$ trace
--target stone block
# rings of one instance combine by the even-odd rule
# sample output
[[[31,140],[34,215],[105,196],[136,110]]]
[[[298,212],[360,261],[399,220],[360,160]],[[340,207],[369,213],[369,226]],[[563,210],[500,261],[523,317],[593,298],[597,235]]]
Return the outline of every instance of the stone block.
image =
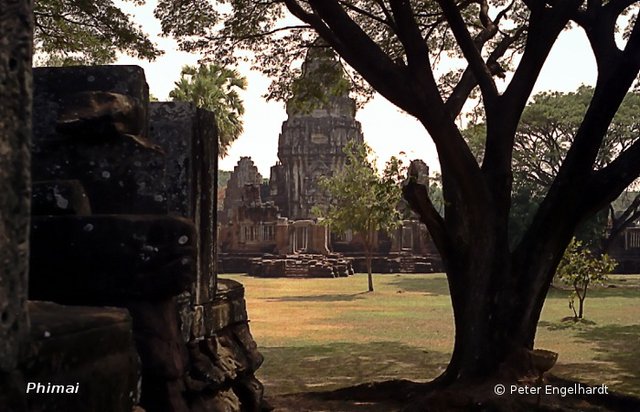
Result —
[[[210,336],[214,334],[218,331],[234,323],[247,321],[247,316],[246,305],[244,299],[233,299],[231,300],[217,300],[204,305],[205,317],[205,336]]]
[[[125,134],[141,137],[145,132],[145,109],[142,102],[124,94],[101,91],[83,91],[63,96],[56,124],[56,131],[61,134],[75,136],[82,139],[102,140]]]
[[[118,214],[166,214],[167,206],[164,179],[165,158],[162,149],[148,141],[148,91],[143,70],[136,66],[81,66],[60,68],[34,68],[34,136],[32,150],[34,180],[61,180],[76,179],[81,182],[91,201],[93,214]]]
[[[249,371],[255,372],[262,364],[264,360],[264,356],[258,351],[258,347],[250,332],[248,323],[244,323],[236,325],[232,329],[233,335],[244,351],[249,363]]]
[[[212,390],[217,390],[223,387],[226,381],[235,377],[235,370],[231,369],[227,370],[223,367],[215,364],[218,359],[217,341],[214,339],[208,339],[197,342],[193,341],[187,344],[191,368],[188,376],[187,383],[192,391],[199,391],[205,388]]]
[[[75,307],[62,306],[46,302],[29,302],[29,310],[32,323],[30,343],[22,348],[21,365],[25,383],[38,382],[46,387],[47,383],[78,386],[78,394],[68,395],[25,393],[28,411],[92,411],[97,412],[130,411],[137,398],[138,364],[131,328],[131,319],[126,310],[113,308]]]
[[[225,338],[223,332],[218,335],[207,339],[204,343],[209,345],[211,352],[211,356],[214,362],[214,365],[223,372],[228,381],[231,381],[237,378],[241,364],[236,356],[236,351],[234,347],[230,345],[227,339]]]
[[[264,387],[260,381],[259,381],[251,374],[240,379],[235,382],[233,388],[234,393],[236,394],[240,402],[243,411],[252,412],[258,412],[262,411],[262,401],[264,394]]]
[[[191,336],[194,340],[215,335],[219,331],[234,323],[247,321],[247,316],[246,305],[244,299],[235,299],[231,300],[223,299],[215,299],[214,301],[199,305],[193,306],[192,317],[193,320]]]
[[[142,363],[143,380],[149,376],[171,380],[181,379],[185,375],[187,360],[187,350],[179,332],[177,311],[173,298],[159,301],[134,301],[127,304],[132,316],[136,344]]]
[[[34,142],[46,139],[56,138],[56,126],[63,108],[69,103],[69,96],[85,92],[115,93],[126,96],[143,110],[137,121],[141,128],[139,136],[146,137],[148,133],[146,126],[148,117],[147,107],[148,97],[148,88],[143,69],[138,66],[75,66],[73,67],[46,67],[33,69],[34,82]]]
[[[78,180],[58,180],[56,181],[46,181],[34,182],[32,186],[32,207],[31,211],[32,215],[87,215],[91,214],[91,210],[89,201],[83,186]]]
[[[98,142],[85,142],[69,139],[62,139],[41,141],[34,144],[32,152],[32,171],[34,180],[41,181],[74,179],[80,181],[88,196],[92,207],[92,212],[98,214],[167,214],[167,203],[165,185],[165,155],[154,146],[150,146],[129,135],[123,135],[111,140]]]
[[[192,291],[193,303],[197,304],[209,301],[215,296],[216,286],[216,222],[217,180],[215,176],[217,171],[218,141],[214,114],[205,110],[197,109],[192,104],[180,102],[150,103],[150,138],[156,144],[162,147],[166,154],[167,167],[166,172],[167,203],[168,213],[191,219],[198,229],[197,252],[197,280]]]
[[[180,332],[184,341],[187,342],[191,339],[192,333],[194,326],[194,308],[191,304],[192,298],[190,291],[186,291],[176,297],[176,304],[180,322],[179,323]]]
[[[148,216],[107,215],[101,216],[77,216],[33,217],[32,222],[30,268],[30,297],[37,299],[45,299],[70,304],[111,304],[136,299],[150,300],[167,298],[177,295],[192,284],[194,271],[194,250],[195,230],[192,223],[182,218],[167,216]]]

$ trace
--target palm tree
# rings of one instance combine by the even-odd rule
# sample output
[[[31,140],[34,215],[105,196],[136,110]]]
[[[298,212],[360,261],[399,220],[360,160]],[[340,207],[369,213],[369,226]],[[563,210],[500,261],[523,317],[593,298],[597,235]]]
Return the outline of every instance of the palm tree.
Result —
[[[192,102],[198,107],[206,109],[215,113],[219,139],[219,157],[226,157],[230,144],[237,139],[243,131],[243,125],[242,116],[244,112],[244,105],[238,93],[239,90],[245,90],[247,82],[245,77],[241,76],[238,72],[215,64],[210,65],[190,66],[183,66],[180,79],[175,84],[175,88],[168,94],[172,100],[179,101]]]

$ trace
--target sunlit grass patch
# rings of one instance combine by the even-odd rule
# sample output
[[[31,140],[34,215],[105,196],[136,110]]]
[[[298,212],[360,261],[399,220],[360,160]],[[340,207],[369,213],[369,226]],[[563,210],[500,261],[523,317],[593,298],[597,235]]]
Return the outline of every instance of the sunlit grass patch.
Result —
[[[266,359],[258,374],[270,395],[308,391],[324,391],[365,382],[399,379],[421,381],[433,379],[446,367],[452,349],[454,332],[451,306],[446,279],[443,274],[374,274],[375,292],[366,294],[366,275],[358,275],[347,278],[317,279],[256,278],[237,275],[227,276],[244,283],[252,333]],[[568,307],[567,290],[552,290],[547,298],[538,329],[536,347],[559,352],[559,360],[551,372],[559,376],[594,383],[606,383],[613,390],[640,395],[640,276],[620,278],[613,276],[614,288],[598,288],[590,291],[585,304],[585,322],[575,323],[564,318],[573,315]]]

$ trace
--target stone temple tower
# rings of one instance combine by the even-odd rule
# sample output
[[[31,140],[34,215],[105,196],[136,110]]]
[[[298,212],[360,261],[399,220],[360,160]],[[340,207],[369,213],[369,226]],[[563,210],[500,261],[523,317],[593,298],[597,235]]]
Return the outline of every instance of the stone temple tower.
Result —
[[[355,120],[356,106],[354,100],[348,97],[349,85],[342,66],[329,48],[317,43],[308,51],[303,67],[302,77],[293,82],[293,96],[287,103],[288,119],[283,123],[278,145],[279,163],[271,168],[270,187],[270,196],[279,208],[282,215],[294,220],[312,218],[312,206],[326,204],[328,200],[327,196],[318,186],[318,179],[322,176],[329,176],[343,168],[345,163],[344,146],[350,141],[363,142],[363,137],[360,123]]]

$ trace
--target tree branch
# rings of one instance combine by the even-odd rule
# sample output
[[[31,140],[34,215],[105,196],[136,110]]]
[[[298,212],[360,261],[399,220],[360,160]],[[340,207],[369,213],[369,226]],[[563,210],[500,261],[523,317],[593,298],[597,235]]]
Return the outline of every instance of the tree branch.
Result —
[[[413,15],[409,1],[405,0],[391,0],[390,3],[392,12],[396,22],[397,34],[405,50],[409,69],[414,79],[420,83],[427,82],[431,85],[435,85],[435,80],[432,75],[429,59],[429,51],[416,22]]]
[[[396,25],[391,14],[389,10],[385,5],[383,0],[374,0],[374,2],[378,5],[385,16],[390,23],[391,26],[395,28]]]
[[[636,219],[640,211],[638,208],[640,207],[640,193],[634,197],[632,202],[617,219],[614,214],[612,221],[614,227],[623,226],[627,225],[627,224]]]
[[[246,40],[260,38],[281,32],[285,31],[300,30],[307,30],[312,27],[309,25],[289,25],[285,26],[279,27],[263,32],[241,36],[237,36],[237,38],[232,34],[223,35],[219,36],[203,36],[209,41],[233,40],[235,46]]]
[[[589,197],[585,201],[591,211],[596,211],[615,200],[640,174],[640,140],[637,140],[634,144],[623,152],[612,162],[607,166],[596,172],[590,180],[589,186],[591,193]]]
[[[611,0],[602,6],[603,11],[618,16],[627,8],[637,2],[639,0]]]
[[[586,173],[591,172],[596,160],[599,149],[610,125],[617,111],[640,71],[640,21],[636,21],[624,50],[617,59],[609,62],[610,68],[606,73],[599,73],[593,97],[571,147],[564,161],[557,178],[550,191],[556,186],[562,186],[567,181],[582,178]],[[626,171],[620,168],[616,165],[627,162],[628,153],[635,153],[634,148],[638,144],[637,140],[630,148],[622,152],[616,160],[596,174],[596,179],[606,178],[610,180],[618,180],[625,181],[630,177],[619,179]],[[637,175],[627,182],[623,189],[636,179]],[[618,176],[608,174],[618,172]],[[564,189],[557,189],[558,192],[564,192]],[[614,185],[620,182],[609,182]]]
[[[394,27],[392,24],[394,20],[386,20],[377,16],[374,14],[355,5],[348,1],[340,0],[339,3],[346,8],[364,16],[368,17],[370,19],[392,28]]]
[[[336,0],[313,0],[307,1],[314,11],[310,13],[306,12],[296,0],[284,0],[287,7],[294,15],[313,27],[323,39],[329,43],[342,57],[345,61],[365,78],[371,86],[392,102],[409,113],[415,112],[412,102],[408,100],[412,94],[408,88],[409,86],[402,78],[397,67],[393,62],[367,34],[352,20]]]
[[[481,90],[487,111],[492,110],[493,105],[498,95],[497,89],[490,71],[471,37],[457,6],[452,0],[437,0],[440,6],[460,47],[465,58],[469,63],[471,69]]]
[[[403,196],[410,206],[418,215],[421,221],[426,225],[433,240],[445,263],[449,258],[452,244],[446,229],[444,220],[436,210],[428,195],[428,190],[426,186],[421,184],[416,183],[413,179],[409,179],[407,183],[403,186]]]
[[[541,70],[555,41],[568,22],[570,17],[579,6],[582,0],[570,0],[558,4],[551,9],[546,9],[537,5],[532,9],[527,32],[527,38],[524,51],[520,62],[509,85],[499,100],[499,106],[505,109],[501,112],[502,126],[508,129],[508,134],[515,133],[520,116],[526,104]]]
[[[467,67],[463,73],[458,83],[450,95],[446,102],[447,111],[455,118],[459,115],[468,97],[472,91],[477,86],[477,82],[471,67]],[[517,29],[515,33],[511,36],[503,38],[490,55],[487,60],[486,66],[490,69],[492,76],[502,72],[502,68],[497,63],[498,59],[502,57],[508,51],[510,46],[519,39],[526,31],[526,24]]]
[[[603,73],[609,70],[609,60],[615,60],[620,53],[617,47],[615,40],[616,21],[618,16],[624,8],[618,10],[619,6],[627,4],[629,0],[610,2],[604,7],[601,0],[589,0],[586,10],[577,12],[573,19],[583,28],[592,48],[599,72]]]

